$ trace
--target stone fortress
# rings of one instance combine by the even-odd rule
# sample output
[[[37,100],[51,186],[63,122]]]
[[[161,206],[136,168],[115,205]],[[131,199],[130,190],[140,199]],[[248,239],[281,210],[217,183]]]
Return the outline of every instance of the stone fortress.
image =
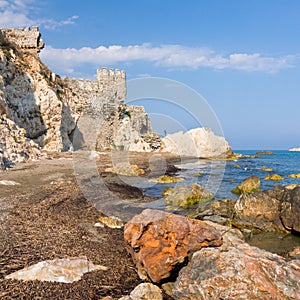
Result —
[[[44,42],[41,38],[41,34],[37,26],[32,26],[31,28],[29,27],[16,29],[10,28],[8,29],[4,29],[0,28],[0,33],[8,40],[13,43],[17,45],[22,49],[25,49],[29,51],[32,51],[32,53],[39,53],[42,48],[43,50],[44,46]]]
[[[104,68],[97,70],[96,80],[90,80],[63,78],[55,74],[40,61],[38,54],[44,46],[38,27],[19,29],[0,29],[0,113],[2,133],[7,132],[11,133],[0,137],[0,159],[6,155],[6,161],[20,161],[30,158],[29,150],[24,154],[21,149],[29,143],[33,147],[50,151],[64,151],[72,149],[74,142],[79,147],[86,145],[90,148],[100,150],[115,148],[119,149],[139,151],[152,151],[160,147],[160,137],[152,132],[150,121],[143,107],[127,106],[124,102],[126,95],[126,75],[124,71]],[[13,144],[19,145],[18,155],[9,152]],[[90,139],[91,128],[96,128],[100,131]],[[15,129],[18,138],[12,138]]]

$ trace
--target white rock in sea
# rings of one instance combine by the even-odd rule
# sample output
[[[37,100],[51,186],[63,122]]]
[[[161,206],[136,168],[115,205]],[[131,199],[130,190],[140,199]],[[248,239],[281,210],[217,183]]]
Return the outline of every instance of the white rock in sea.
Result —
[[[292,148],[288,150],[291,152],[300,152],[300,148]]]
[[[43,261],[36,264],[13,273],[6,276],[5,279],[14,279],[26,281],[30,281],[34,280],[56,282],[71,283],[80,280],[83,275],[88,272],[96,270],[107,270],[107,267],[99,265],[95,265],[91,262],[87,260],[85,256],[81,257],[74,257],[63,259],[59,259]]]
[[[162,151],[171,153],[182,156],[196,157],[201,158],[206,158],[223,157],[228,155],[232,153],[231,148],[227,142],[224,137],[215,135],[213,131],[209,128],[196,128],[190,130],[185,133],[181,131],[176,133],[167,135],[166,137],[162,139],[163,145]]]

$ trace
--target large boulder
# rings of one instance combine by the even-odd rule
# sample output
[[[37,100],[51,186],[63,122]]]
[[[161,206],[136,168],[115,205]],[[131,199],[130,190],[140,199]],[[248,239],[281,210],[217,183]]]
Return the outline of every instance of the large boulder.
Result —
[[[280,216],[283,223],[286,229],[291,230],[298,232],[300,232],[300,187],[295,187],[294,189],[290,190],[286,190],[282,198],[282,202],[280,208]]]
[[[216,136],[210,128],[197,128],[189,130],[187,133],[179,132],[168,135],[162,139],[162,151],[171,153],[182,156],[194,157],[205,158],[224,157],[228,156],[232,154],[231,148],[225,138],[220,136]]]
[[[183,300],[205,300],[228,299],[236,300],[247,299],[274,300],[300,299],[300,286],[299,282],[300,274],[300,260],[288,261],[282,257],[249,245],[244,242],[240,233],[226,227],[212,223],[208,223],[222,233],[224,243],[221,247],[215,248],[204,248],[194,253],[192,258],[188,265],[180,271],[173,289],[173,295],[174,299]]]
[[[192,253],[204,247],[213,246],[213,247],[222,245],[221,235],[211,226],[199,220],[194,220],[184,217],[156,210],[146,209],[140,214],[136,216],[124,226],[124,236],[131,254],[136,264],[140,278],[144,280],[149,279],[157,284],[163,279],[167,278],[183,264]]]
[[[206,190],[198,184],[194,183],[188,186],[178,186],[167,190],[167,194],[165,198],[165,202],[172,207],[176,207],[189,208],[201,203],[204,203],[214,198],[214,195],[210,192]]]
[[[232,190],[232,193],[240,195],[240,194],[249,193],[256,191],[260,189],[260,181],[259,177],[255,176],[251,176],[243,180],[238,186]]]
[[[281,201],[278,197],[278,193],[273,192],[269,191],[263,191],[247,194],[243,194],[237,201],[234,208],[235,212],[233,222],[235,226],[239,227],[243,227],[265,231],[286,231],[280,219],[280,214],[279,210]]]

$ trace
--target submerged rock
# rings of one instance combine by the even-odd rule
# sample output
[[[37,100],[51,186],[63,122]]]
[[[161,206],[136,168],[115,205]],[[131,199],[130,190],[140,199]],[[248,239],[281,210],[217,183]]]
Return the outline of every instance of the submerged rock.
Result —
[[[265,166],[263,166],[262,165],[261,170],[267,172],[271,172],[274,170],[271,168],[269,168]]]
[[[232,194],[233,193],[238,195],[246,193],[250,193],[256,191],[260,189],[260,179],[256,176],[251,176],[242,181],[242,183],[232,190]]]
[[[10,274],[5,277],[7,279],[14,279],[26,281],[30,281],[34,280],[56,282],[72,283],[72,282],[80,280],[83,275],[88,272],[96,270],[107,270],[107,267],[99,265],[94,265],[92,262],[88,261],[86,257],[70,257],[72,258],[50,260],[44,261]]]
[[[269,180],[278,181],[283,180],[285,179],[281,176],[277,174],[271,174],[267,175],[264,179],[265,180]]]
[[[214,198],[214,195],[210,192],[206,190],[198,184],[194,183],[189,186],[179,186],[172,188],[170,188],[163,193],[167,196],[164,199],[166,204],[170,205],[172,207],[176,207],[187,208],[195,206],[195,205],[200,203],[204,203]]]
[[[176,300],[199,300],[234,299],[238,300],[245,299],[276,300],[296,299],[300,299],[300,286],[299,282],[300,274],[300,260],[288,261],[282,257],[249,245],[245,243],[240,233],[226,227],[209,222],[209,224],[222,233],[224,243],[221,247],[215,248],[204,248],[194,253],[192,258],[188,265],[180,271],[173,289],[173,295]]]
[[[172,177],[168,175],[163,175],[157,178],[153,178],[149,179],[150,182],[163,184],[174,183],[181,182],[185,180],[182,178],[176,177]]]
[[[149,279],[156,283],[170,276],[174,270],[184,263],[190,254],[204,247],[215,246],[220,246],[222,243],[221,235],[211,226],[202,221],[189,219],[184,217],[156,210],[146,209],[140,214],[136,216],[124,226],[124,237],[127,243],[130,252],[137,266],[139,277],[144,280]]]
[[[291,174],[287,177],[292,178],[300,178],[300,173],[298,174]]]

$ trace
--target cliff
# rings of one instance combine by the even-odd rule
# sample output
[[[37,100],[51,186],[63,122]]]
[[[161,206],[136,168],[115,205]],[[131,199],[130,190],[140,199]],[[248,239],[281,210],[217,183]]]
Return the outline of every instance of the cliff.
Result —
[[[30,145],[37,149],[52,151],[65,151],[77,147],[86,147],[99,150],[107,149],[113,147],[128,150],[133,142],[144,144],[146,139],[152,136],[150,121],[142,108],[125,106],[124,101],[126,94],[126,75],[124,71],[103,68],[97,71],[97,80],[81,80],[65,78],[62,79],[40,61],[38,54],[44,45],[37,27],[21,29],[0,29],[0,114],[1,120],[0,125],[1,129],[0,160],[7,165],[19,160],[14,157],[21,155],[17,150],[15,156],[8,154],[7,148],[13,148],[11,139],[7,137],[11,127],[15,127],[21,137],[17,138],[20,148],[27,149]],[[93,126],[99,130],[90,138],[87,134]],[[32,158],[30,154],[24,155],[25,150],[21,157]],[[5,125],[8,119],[11,126]],[[149,146],[148,151],[153,149]]]

